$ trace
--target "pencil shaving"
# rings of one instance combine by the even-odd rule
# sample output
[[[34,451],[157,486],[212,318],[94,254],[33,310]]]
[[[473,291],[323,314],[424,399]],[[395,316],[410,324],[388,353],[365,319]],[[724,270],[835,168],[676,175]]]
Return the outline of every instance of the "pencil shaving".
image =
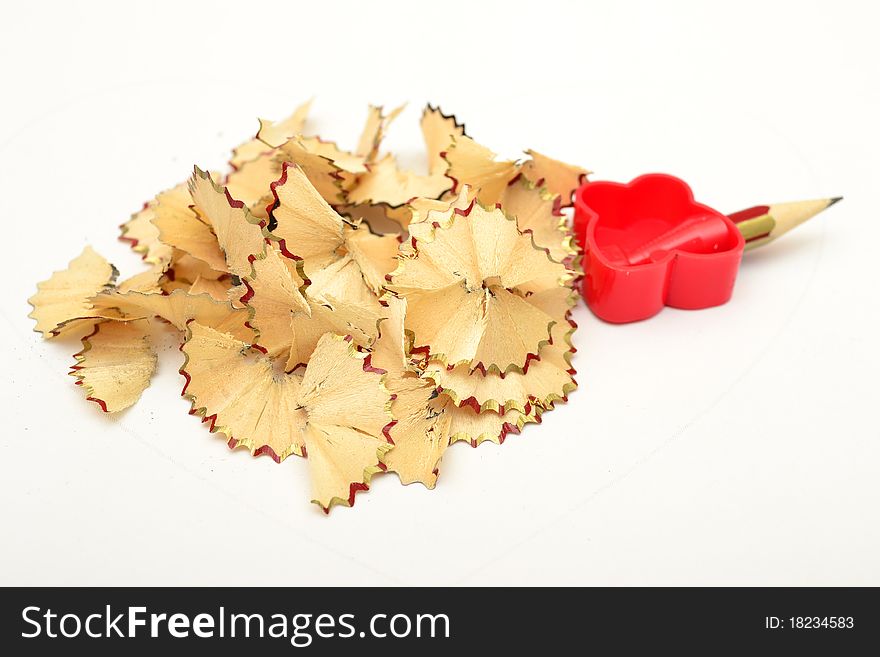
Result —
[[[586,171],[530,151],[525,162],[501,160],[465,134],[463,123],[429,104],[420,115],[426,162],[424,173],[402,169],[393,153],[383,152],[384,139],[403,110],[371,106],[356,146],[350,151],[305,131],[311,100],[279,122],[261,119],[258,134],[233,149],[228,173],[194,170],[188,180],[156,195],[121,225],[121,234],[146,266],[116,285],[116,269],[90,248],[43,284],[31,299],[36,327],[47,338],[79,328],[88,330],[71,372],[89,399],[111,414],[134,405],[148,385],[156,365],[155,337],[163,331],[177,334],[183,355],[184,393],[197,415],[230,444],[280,462],[292,455],[307,458],[312,500],[323,509],[353,504],[356,492],[368,489],[372,476],[385,471],[396,473],[401,482],[436,486],[443,459],[453,443],[499,443],[566,399],[575,386],[570,361],[578,251],[562,209]]]

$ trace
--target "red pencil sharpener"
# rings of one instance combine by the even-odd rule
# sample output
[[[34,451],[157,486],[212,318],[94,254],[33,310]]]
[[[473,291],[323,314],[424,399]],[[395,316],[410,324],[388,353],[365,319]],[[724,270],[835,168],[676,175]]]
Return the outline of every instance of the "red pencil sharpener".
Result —
[[[584,249],[582,293],[594,314],[607,322],[624,323],[646,319],[658,313],[665,305],[685,309],[699,309],[723,304],[730,299],[744,248],[744,237],[729,218],[713,209],[695,201],[691,189],[684,181],[667,174],[646,174],[626,184],[600,181],[586,183],[576,191],[574,224],[576,236]]]

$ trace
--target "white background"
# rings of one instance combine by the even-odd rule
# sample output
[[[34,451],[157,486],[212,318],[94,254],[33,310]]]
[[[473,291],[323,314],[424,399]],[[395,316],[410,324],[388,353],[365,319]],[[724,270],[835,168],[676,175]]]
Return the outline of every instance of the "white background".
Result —
[[[880,584],[880,428],[880,297],[878,293],[880,61],[873,4],[865,2],[628,2],[334,2],[16,3],[5,7],[0,28],[0,215],[3,227],[3,411],[0,432],[0,584]],[[604,325],[579,306],[576,365],[581,386],[562,407],[502,446],[456,447],[447,452],[436,491],[379,476],[352,509],[336,508],[328,518],[309,502],[305,463],[293,457],[281,465],[229,449],[187,413],[175,344],[164,345],[157,377],[136,407],[116,417],[104,416],[66,374],[78,341],[43,343],[26,317],[34,287],[91,243],[128,275],[141,264],[117,238],[117,226],[153,194],[186,178],[193,164],[219,168],[231,147],[255,131],[257,116],[276,118],[315,95],[312,130],[353,146],[368,103],[411,103],[386,142],[413,166],[422,165],[417,116],[429,99],[465,121],[470,135],[508,157],[530,147],[595,170],[595,179],[626,180],[648,171],[672,172],[691,182],[698,199],[726,212],[766,202],[844,195],[846,200],[788,237],[745,258],[732,302],[696,313],[667,309],[650,321],[623,326]]]

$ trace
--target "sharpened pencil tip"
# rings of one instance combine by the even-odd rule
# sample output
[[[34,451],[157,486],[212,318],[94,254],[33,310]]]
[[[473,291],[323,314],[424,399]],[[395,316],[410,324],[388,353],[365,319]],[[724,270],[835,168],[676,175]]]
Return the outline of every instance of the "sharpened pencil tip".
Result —
[[[843,200],[843,196],[838,196],[840,197],[835,197],[831,198],[828,207],[829,207]]]

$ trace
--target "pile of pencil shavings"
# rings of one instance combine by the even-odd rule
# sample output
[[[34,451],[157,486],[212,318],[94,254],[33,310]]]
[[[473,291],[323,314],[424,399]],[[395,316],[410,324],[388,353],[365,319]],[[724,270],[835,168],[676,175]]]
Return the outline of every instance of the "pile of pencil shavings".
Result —
[[[465,135],[464,126],[430,105],[420,118],[428,159],[427,176],[400,169],[393,155],[379,156],[382,138],[396,114],[372,106],[358,146],[351,152],[304,132],[308,103],[282,122],[261,121],[257,137],[235,148],[227,175],[195,169],[191,179],[159,194],[122,226],[122,236],[150,267],[117,284],[117,270],[90,248],[42,284],[30,300],[37,329],[47,338],[78,330],[86,333],[71,373],[105,413],[117,412],[135,403],[150,381],[157,359],[151,336],[172,326],[182,337],[184,390],[192,411],[235,446],[281,461],[293,454],[308,459],[313,501],[327,511],[335,504],[350,505],[376,472],[395,471],[404,484],[417,481],[433,488],[444,451],[453,443],[502,442],[507,434],[535,422],[576,387],[570,362],[579,254],[563,212],[588,172],[528,150],[526,161],[503,161]]]

